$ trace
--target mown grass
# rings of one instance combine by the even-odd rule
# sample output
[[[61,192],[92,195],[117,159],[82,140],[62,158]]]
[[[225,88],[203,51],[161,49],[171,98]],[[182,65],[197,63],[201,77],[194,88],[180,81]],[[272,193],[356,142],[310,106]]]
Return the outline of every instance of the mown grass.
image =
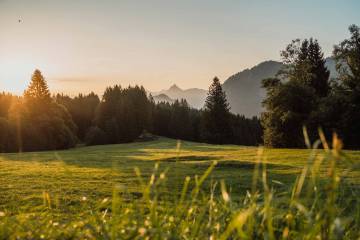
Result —
[[[0,235],[3,239],[12,238],[59,238],[142,239],[147,237],[153,239],[224,239],[231,238],[252,239],[256,238],[279,239],[357,239],[360,228],[359,186],[360,180],[360,151],[346,151],[283,149],[264,149],[260,151],[256,147],[222,146],[183,142],[162,138],[156,141],[139,143],[78,148],[66,151],[16,154],[3,154],[0,158]],[[335,140],[335,146],[341,145]]]

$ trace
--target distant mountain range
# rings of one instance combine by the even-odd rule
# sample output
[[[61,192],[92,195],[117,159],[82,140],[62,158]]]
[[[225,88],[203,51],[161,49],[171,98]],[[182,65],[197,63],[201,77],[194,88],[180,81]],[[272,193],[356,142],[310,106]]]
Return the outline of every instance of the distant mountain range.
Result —
[[[248,117],[259,116],[263,109],[261,104],[265,96],[265,92],[263,88],[261,88],[261,81],[266,78],[274,77],[276,74],[283,66],[282,62],[272,61],[265,61],[249,69],[246,69],[231,76],[223,83],[223,88],[226,93],[232,112],[244,115]],[[155,101],[162,101],[173,102],[174,100],[183,98],[187,100],[192,107],[199,108],[203,107],[206,97],[207,91],[202,89],[194,88],[183,90],[174,84],[167,90],[163,90],[159,92],[152,93]],[[335,65],[335,61],[331,58],[326,58],[326,65],[330,72],[330,78],[333,78],[337,76]]]
[[[204,104],[207,92],[206,90],[195,88],[188,89],[184,90],[180,88],[176,85],[174,84],[167,90],[163,90],[159,92],[156,92],[152,93],[155,101],[159,102],[160,101],[172,102],[176,99],[186,99],[190,106],[197,108],[202,108]]]

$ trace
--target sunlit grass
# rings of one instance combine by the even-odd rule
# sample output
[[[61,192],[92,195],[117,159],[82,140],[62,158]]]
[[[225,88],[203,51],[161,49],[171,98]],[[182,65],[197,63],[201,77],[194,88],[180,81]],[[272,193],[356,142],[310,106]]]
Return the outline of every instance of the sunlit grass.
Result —
[[[337,151],[280,149],[265,149],[261,151],[256,147],[221,146],[184,142],[180,145],[176,140],[161,139],[151,142],[117,145],[86,147],[66,151],[1,155],[0,164],[0,237],[5,238],[96,238],[109,239],[144,238],[148,237],[158,239],[225,239],[231,237],[246,239],[260,238],[277,239],[335,239],[340,238],[355,239],[360,229],[359,191],[356,186],[360,183],[359,164],[360,153],[353,151],[344,151],[339,156]]]

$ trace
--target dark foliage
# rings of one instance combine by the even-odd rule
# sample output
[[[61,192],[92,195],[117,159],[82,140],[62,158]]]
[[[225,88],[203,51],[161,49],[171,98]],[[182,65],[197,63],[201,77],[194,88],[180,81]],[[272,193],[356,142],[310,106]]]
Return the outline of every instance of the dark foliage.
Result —
[[[108,87],[105,92],[96,112],[94,124],[106,134],[106,143],[112,144],[117,143],[130,142],[135,140],[146,129],[150,128],[150,115],[151,105],[144,88],[136,86],[123,89],[120,86],[116,85],[113,87]]]
[[[103,130],[96,126],[92,126],[94,127],[90,127],[85,137],[85,144],[89,146],[92,145],[102,145],[107,143],[107,138],[106,134]]]
[[[154,134],[168,137],[177,139],[181,139],[195,141],[200,141],[200,127],[201,111],[194,109],[190,108],[186,100],[183,99],[179,101],[177,99],[173,104],[162,102],[156,104],[153,109],[153,132]]]
[[[260,121],[257,117],[249,118],[244,117],[246,116],[240,115],[231,115],[231,119],[232,133],[233,137],[231,143],[234,144],[241,145],[254,146],[261,145],[263,141],[262,136],[263,138],[263,132],[262,127]]]
[[[266,110],[262,115],[262,122],[264,129],[264,144],[268,146],[277,147],[305,147],[302,130],[303,126],[309,126],[310,138],[314,139],[316,135],[316,129],[320,123],[316,121],[319,108],[319,103],[328,95],[330,87],[329,80],[329,72],[325,66],[325,60],[317,40],[310,39],[301,41],[297,39],[291,42],[281,54],[283,60],[284,68],[279,71],[278,78],[267,79],[263,80],[263,86],[267,92],[267,96],[263,103]]]
[[[264,142],[266,146],[281,147],[304,147],[304,142],[302,136],[302,127],[306,126],[312,141],[316,140],[317,130],[320,126],[328,138],[334,131],[343,139],[346,148],[360,148],[360,143],[358,139],[360,135],[360,28],[352,24],[349,28],[352,37],[335,46],[333,52],[337,65],[338,77],[335,81],[329,82],[329,72],[325,66],[325,61],[318,42],[312,39],[303,41],[295,40],[282,52],[283,62],[287,66],[278,73],[279,78],[263,80],[263,86],[267,92],[267,97],[263,103],[266,109],[262,116],[262,123],[264,127]]]
[[[222,89],[219,79],[215,77],[209,89],[204,108],[203,117],[203,138],[206,142],[223,144],[230,143],[233,136],[232,135],[231,123],[230,122],[231,117],[229,105],[227,101],[225,92]]]
[[[360,133],[360,28],[355,25],[350,25],[349,30],[351,35],[349,39],[346,39],[334,47],[333,53],[337,64],[337,69],[339,73],[339,78],[340,84],[334,91],[334,96],[345,104],[345,107],[341,109],[337,109],[338,111],[343,113],[339,122],[341,124],[339,128],[340,132],[343,137],[346,147],[353,148],[360,148],[360,143],[359,139]],[[334,110],[332,109],[328,109],[327,112]]]
[[[64,105],[68,110],[74,122],[78,126],[77,134],[78,138],[84,142],[86,134],[89,130],[92,125],[93,125],[93,121],[95,117],[95,112],[100,102],[99,98],[95,93],[91,93],[87,95],[80,94],[74,98],[61,94],[57,94],[55,97],[55,101],[60,104]]]
[[[97,145],[130,142],[136,140],[142,133],[147,132],[157,135],[178,139],[216,143],[229,143],[245,145],[257,145],[261,144],[262,131],[259,120],[255,118],[250,119],[230,113],[225,94],[222,90],[219,80],[215,78],[210,90],[204,110],[192,109],[185,100],[175,100],[172,104],[163,102],[155,103],[152,97],[147,95],[145,89],[139,86],[123,88],[117,85],[107,88],[101,100],[93,93],[86,95],[81,94],[73,98],[62,94],[51,97],[45,81],[38,69],[34,74],[30,86],[22,98],[15,97],[8,94],[0,94],[0,152],[19,151],[31,151],[69,148],[75,146],[78,139],[87,145]]]
[[[44,150],[65,149],[75,146],[77,139],[75,134],[76,126],[66,108],[52,101],[46,82],[39,70],[35,70],[28,88],[25,92],[23,98],[18,98],[3,94],[0,99],[0,106],[2,117],[1,116],[0,127],[1,136],[0,143],[0,151],[6,152],[19,151],[31,151]]]

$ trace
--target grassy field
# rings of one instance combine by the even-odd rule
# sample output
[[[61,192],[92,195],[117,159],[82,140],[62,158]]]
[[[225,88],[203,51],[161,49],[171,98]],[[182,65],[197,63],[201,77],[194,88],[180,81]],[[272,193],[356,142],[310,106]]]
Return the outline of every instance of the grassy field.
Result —
[[[157,190],[165,197],[161,199],[178,199],[182,191],[184,181],[187,176],[191,177],[190,186],[196,186],[195,175],[201,176],[216,159],[217,164],[210,174],[202,187],[205,193],[210,192],[215,183],[223,182],[222,188],[218,187],[215,191],[224,197],[224,185],[233,202],[243,202],[247,191],[251,192],[254,170],[258,156],[259,148],[227,145],[210,145],[161,138],[155,141],[126,144],[86,147],[81,147],[64,151],[44,152],[0,155],[0,223],[6,219],[9,228],[9,217],[17,218],[27,214],[39,214],[51,212],[52,216],[61,222],[72,221],[81,217],[81,213],[91,211],[105,199],[114,202],[114,189],[122,195],[127,203],[144,197],[144,185],[149,182],[154,171],[155,165],[160,164],[155,180],[162,179],[164,183]],[[267,183],[270,189],[279,193],[289,193],[298,182],[298,177],[306,165],[311,154],[319,154],[313,158],[319,158],[324,150],[274,149],[264,149],[261,162],[266,162],[267,174]],[[342,156],[349,161],[337,163],[339,175],[346,186],[352,186],[351,191],[356,191],[356,186],[360,184],[360,151],[343,151]],[[328,167],[322,167],[319,172],[320,181],[328,179]],[[10,230],[3,227],[2,233],[13,237]],[[38,235],[30,235],[20,235],[21,236],[33,237]],[[258,181],[259,187],[263,184]]]

